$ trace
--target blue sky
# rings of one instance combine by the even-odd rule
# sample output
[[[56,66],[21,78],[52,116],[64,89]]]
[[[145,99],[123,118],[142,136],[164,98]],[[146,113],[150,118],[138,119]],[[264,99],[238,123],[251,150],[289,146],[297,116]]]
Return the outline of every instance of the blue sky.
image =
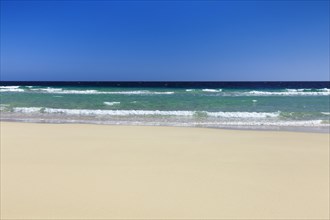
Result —
[[[157,1],[1,1],[1,80],[73,80],[110,81],[114,80],[133,81],[145,80],[150,81],[198,81],[309,80],[329,80],[329,1]]]

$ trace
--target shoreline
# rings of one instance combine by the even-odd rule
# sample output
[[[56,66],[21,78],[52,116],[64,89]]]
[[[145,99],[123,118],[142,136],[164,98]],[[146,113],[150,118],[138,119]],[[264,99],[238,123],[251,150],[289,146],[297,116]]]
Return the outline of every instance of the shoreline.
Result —
[[[199,219],[203,218],[230,219],[329,219],[329,135],[314,133],[246,131],[179,127],[117,126],[104,126],[80,124],[51,124],[1,122],[1,218],[8,219],[88,218],[123,219]]]
[[[309,133],[330,134],[330,126],[316,127],[291,126],[272,126],[274,127],[268,126],[263,128],[259,128],[262,126],[248,127],[241,127],[231,126],[227,127],[199,126],[193,126],[187,125],[189,126],[179,125],[160,125],[132,123],[123,124],[115,123],[116,122],[110,123],[100,123],[85,121],[76,121],[78,120],[70,121],[62,121],[46,119],[0,119],[0,123],[4,122],[15,123],[50,124],[60,124],[64,125],[68,124],[75,125],[91,125],[114,126],[126,126],[157,127],[163,127],[186,128],[191,128],[214,129],[224,130],[243,131],[254,131],[277,132],[288,132]]]

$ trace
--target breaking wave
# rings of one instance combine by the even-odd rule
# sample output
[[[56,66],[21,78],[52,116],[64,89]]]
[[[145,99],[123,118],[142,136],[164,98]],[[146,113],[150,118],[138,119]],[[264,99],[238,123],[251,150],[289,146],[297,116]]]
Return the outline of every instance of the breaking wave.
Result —
[[[280,114],[280,112],[210,112],[202,111],[204,112],[190,111],[171,111],[149,110],[101,110],[79,109],[61,109],[53,108],[31,107],[17,107],[12,109],[14,112],[29,113],[45,113],[56,114],[79,115],[85,115],[94,116],[98,115],[121,116],[128,116],[132,115],[139,116],[184,116],[192,117],[190,116],[197,116],[201,113],[209,117],[232,118],[259,118],[278,117]]]
[[[109,106],[118,105],[121,103],[119,102],[104,102],[104,104]]]
[[[175,93],[172,91],[166,91],[162,92],[156,91],[143,90],[131,91],[108,91],[88,90],[65,90],[61,88],[53,88],[47,87],[49,88],[40,88],[30,89],[33,91],[38,91],[47,93],[58,94],[121,94],[126,95],[124,94],[131,95],[170,95]]]
[[[218,92],[222,92],[222,89],[202,89],[203,92],[210,92],[214,93]]]
[[[329,96],[330,94],[330,89],[325,88],[323,89],[318,89],[313,91],[312,89],[287,89],[283,91],[255,91],[243,92],[242,95],[249,96]]]
[[[256,128],[269,127],[274,127],[278,126],[283,127],[308,127],[325,128],[329,127],[329,121],[312,119],[310,120],[280,120],[279,116],[280,112],[211,112],[181,111],[169,111],[147,110],[100,110],[78,109],[63,109],[34,107],[14,107],[11,112],[25,114],[29,117],[28,121],[38,121],[41,115],[39,114],[48,114],[49,116],[46,120],[54,122],[76,122],[91,123],[114,124],[141,125],[159,125],[182,126],[222,127],[252,127]],[[195,116],[201,113],[207,117],[210,117],[206,120],[200,120]],[[121,119],[116,117],[112,118],[106,118],[106,116],[127,116]],[[151,116],[161,116],[166,118],[154,118]],[[165,116],[178,116],[173,118],[171,117],[168,118]],[[143,118],[143,116],[147,116],[147,118]],[[36,117],[30,117],[34,115]]]
[[[0,92],[24,92],[25,90],[21,88],[18,88],[21,86],[0,86]]]
[[[30,86],[0,86],[0,92],[25,92],[38,93],[61,94],[77,94],[96,95],[100,94],[127,95],[172,95],[176,93],[186,93],[188,94],[192,92],[195,94],[198,93],[207,95],[226,96],[330,96],[330,88],[316,89],[307,89],[309,88],[301,89],[286,89],[269,91],[263,90],[241,91],[233,89],[232,90],[214,89],[189,89],[174,91],[152,91],[148,90],[116,91],[107,90],[85,89],[79,89],[81,90],[71,89],[55,88],[49,87],[41,88]]]

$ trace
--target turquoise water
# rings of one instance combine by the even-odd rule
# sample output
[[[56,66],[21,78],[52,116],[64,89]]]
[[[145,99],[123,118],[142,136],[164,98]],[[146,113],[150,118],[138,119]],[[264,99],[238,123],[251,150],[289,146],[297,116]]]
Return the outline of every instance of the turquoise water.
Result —
[[[330,88],[314,89],[305,88],[299,89],[264,89],[198,88],[140,88],[97,87],[23,86],[0,86],[1,107],[1,120],[10,120],[59,123],[82,123],[159,125],[205,127],[263,129],[307,128],[317,130],[325,130],[329,128],[330,106]]]

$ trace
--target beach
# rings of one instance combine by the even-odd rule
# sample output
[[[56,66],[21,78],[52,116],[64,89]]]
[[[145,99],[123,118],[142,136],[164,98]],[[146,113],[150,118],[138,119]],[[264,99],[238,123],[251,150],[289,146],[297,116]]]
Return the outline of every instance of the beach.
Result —
[[[204,128],[77,124],[56,124],[1,122],[1,219],[329,219],[329,133],[313,133],[274,131],[231,130]]]

